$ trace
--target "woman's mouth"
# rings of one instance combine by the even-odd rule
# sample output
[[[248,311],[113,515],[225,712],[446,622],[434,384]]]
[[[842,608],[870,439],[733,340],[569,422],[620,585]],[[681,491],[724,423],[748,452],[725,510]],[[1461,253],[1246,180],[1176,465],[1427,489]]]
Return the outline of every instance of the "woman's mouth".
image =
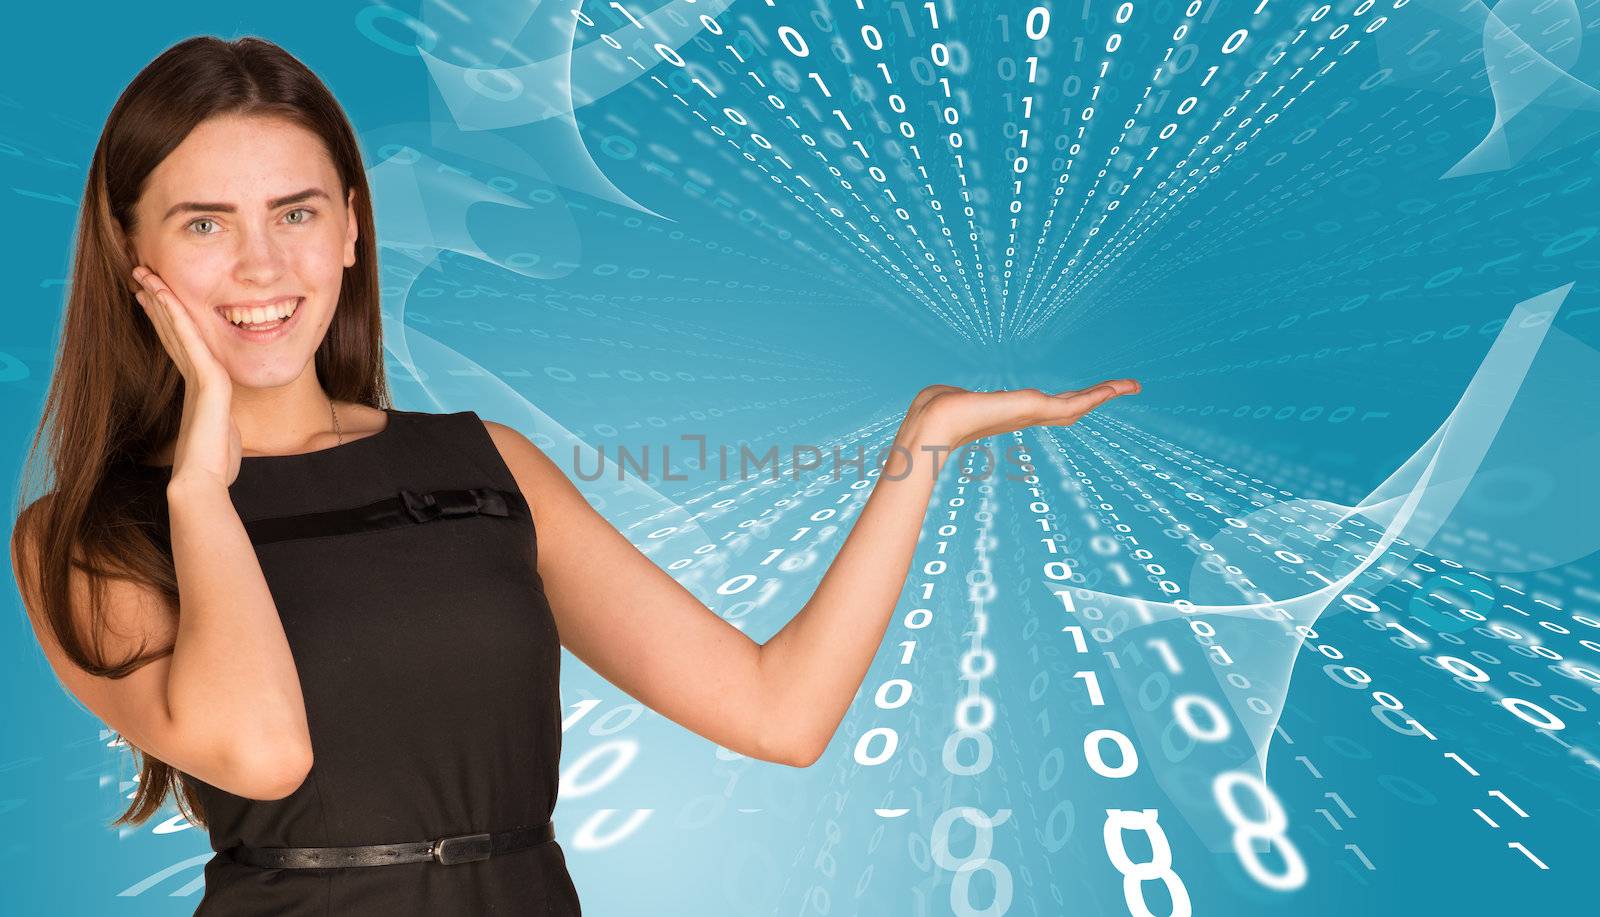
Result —
[[[278,301],[266,307],[243,309],[228,307],[217,307],[216,314],[227,323],[234,333],[245,340],[253,342],[267,342],[285,335],[295,323],[302,310],[304,297],[293,297]]]

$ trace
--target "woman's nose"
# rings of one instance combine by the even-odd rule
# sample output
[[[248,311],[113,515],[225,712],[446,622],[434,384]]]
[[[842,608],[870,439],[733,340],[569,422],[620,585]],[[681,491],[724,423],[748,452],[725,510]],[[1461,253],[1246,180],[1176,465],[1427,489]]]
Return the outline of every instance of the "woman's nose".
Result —
[[[238,237],[235,271],[239,280],[255,282],[269,281],[284,271],[285,253],[281,244],[267,228],[254,227],[242,229]]]

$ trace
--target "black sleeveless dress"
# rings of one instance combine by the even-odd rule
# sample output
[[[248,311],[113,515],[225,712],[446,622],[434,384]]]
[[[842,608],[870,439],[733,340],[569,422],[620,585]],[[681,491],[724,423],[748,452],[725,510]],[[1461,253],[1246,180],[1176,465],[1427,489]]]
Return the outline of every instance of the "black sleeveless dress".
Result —
[[[521,915],[570,917],[582,913],[561,847],[555,840],[469,863],[421,862],[338,868],[263,868],[231,860],[230,847],[349,846],[427,841],[442,837],[541,825],[551,819],[557,796],[561,730],[558,633],[536,569],[536,534],[527,503],[477,413],[443,414],[389,410],[384,430],[328,448],[292,456],[246,456],[229,493],[253,544],[284,627],[301,682],[313,747],[314,766],[297,792],[277,801],[248,800],[186,776],[203,802],[214,856],[207,862],[199,917],[410,917]],[[138,465],[129,473],[164,548],[171,545],[164,486],[171,467]]]

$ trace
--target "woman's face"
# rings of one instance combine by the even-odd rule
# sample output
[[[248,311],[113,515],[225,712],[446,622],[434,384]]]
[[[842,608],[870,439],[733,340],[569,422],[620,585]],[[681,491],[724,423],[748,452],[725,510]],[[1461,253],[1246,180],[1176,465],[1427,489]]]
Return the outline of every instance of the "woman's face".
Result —
[[[274,388],[294,381],[311,362],[338,305],[343,270],[355,264],[357,232],[354,190],[342,197],[338,173],[320,137],[289,121],[274,117],[227,115],[204,120],[154,169],[135,208],[135,228],[130,239],[135,260],[155,272],[176,295],[211,350],[237,386]],[[244,332],[229,319],[242,317],[235,307],[273,307],[295,301],[295,313],[276,331]],[[249,318],[261,319],[271,312],[256,312]]]

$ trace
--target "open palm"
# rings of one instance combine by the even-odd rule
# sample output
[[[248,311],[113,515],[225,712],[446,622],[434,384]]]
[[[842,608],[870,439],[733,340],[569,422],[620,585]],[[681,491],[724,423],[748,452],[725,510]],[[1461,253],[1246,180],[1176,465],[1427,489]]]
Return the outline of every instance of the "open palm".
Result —
[[[1038,425],[1057,426],[1070,425],[1111,399],[1141,391],[1141,385],[1134,379],[1114,379],[1086,388],[1050,393],[1034,388],[988,392],[976,392],[950,385],[930,385],[918,392],[907,415],[919,417],[936,438],[952,448],[958,448],[987,436]]]

